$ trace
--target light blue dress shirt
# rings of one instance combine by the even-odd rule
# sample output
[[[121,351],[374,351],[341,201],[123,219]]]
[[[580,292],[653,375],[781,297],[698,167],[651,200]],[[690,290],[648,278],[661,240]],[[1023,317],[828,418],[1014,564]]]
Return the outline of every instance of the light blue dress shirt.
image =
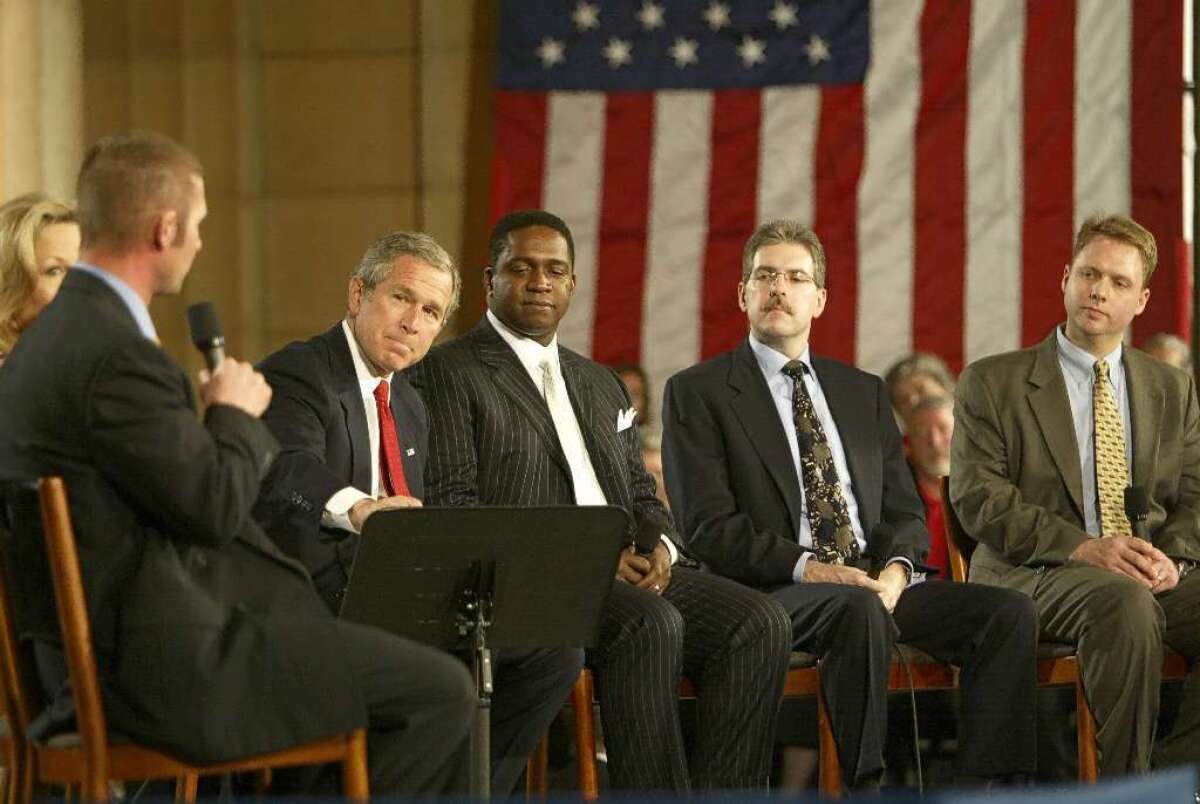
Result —
[[[158,342],[156,330],[146,305],[138,294],[125,282],[111,273],[91,264],[80,261],[71,266],[73,270],[80,270],[96,277],[107,284],[117,294],[128,309],[142,334],[148,339]]]
[[[793,418],[793,380],[781,371],[790,359],[778,351],[760,342],[751,333],[749,342],[779,415],[788,443],[800,489],[803,513],[797,538],[800,546],[810,550],[812,539],[803,484],[799,447]],[[842,493],[845,499],[852,529],[861,553],[866,551],[866,543],[851,482],[849,470],[837,425],[810,362],[810,352],[807,346],[798,359],[808,368],[804,376],[805,385],[813,404],[814,411],[822,427],[831,450]],[[798,562],[793,572],[793,581],[801,582],[805,565],[812,553],[805,553]]]
[[[1067,389],[1080,463],[1085,527],[1088,534],[1095,536],[1101,535],[1094,449],[1093,389],[1095,382],[1094,365],[1098,360],[1085,350],[1068,341],[1061,326],[1056,331],[1059,363]],[[1122,345],[1103,358],[1109,365],[1109,376],[1123,427],[1127,465],[1132,482],[1132,431],[1126,379],[1122,361]]]

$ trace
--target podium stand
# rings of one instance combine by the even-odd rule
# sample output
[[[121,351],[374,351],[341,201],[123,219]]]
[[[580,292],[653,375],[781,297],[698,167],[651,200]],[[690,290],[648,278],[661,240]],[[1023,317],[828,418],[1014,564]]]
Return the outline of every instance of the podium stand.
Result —
[[[478,694],[477,715],[472,735],[472,793],[486,798],[490,793],[490,709],[492,692],[492,651],[496,649],[531,649],[593,645],[597,636],[599,615],[613,585],[620,550],[629,543],[629,516],[623,509],[609,506],[564,506],[537,508],[493,507],[404,509],[375,513],[365,523],[340,613],[345,620],[371,625],[448,651],[470,652]]]

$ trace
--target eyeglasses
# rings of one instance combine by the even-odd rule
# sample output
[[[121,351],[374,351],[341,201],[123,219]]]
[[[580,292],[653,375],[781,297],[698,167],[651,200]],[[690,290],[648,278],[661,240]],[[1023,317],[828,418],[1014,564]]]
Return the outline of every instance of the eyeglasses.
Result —
[[[803,271],[797,270],[782,272],[766,268],[759,268],[752,273],[751,280],[767,288],[774,287],[777,281],[783,278],[785,287],[796,290],[800,290],[806,285],[815,285],[815,279]]]

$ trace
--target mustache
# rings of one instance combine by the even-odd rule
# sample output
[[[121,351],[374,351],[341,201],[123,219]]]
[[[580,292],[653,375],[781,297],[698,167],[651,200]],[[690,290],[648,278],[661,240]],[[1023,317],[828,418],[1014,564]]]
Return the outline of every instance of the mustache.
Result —
[[[791,308],[782,297],[776,296],[770,299],[762,306],[761,311],[765,313],[778,309],[790,314],[792,310]]]

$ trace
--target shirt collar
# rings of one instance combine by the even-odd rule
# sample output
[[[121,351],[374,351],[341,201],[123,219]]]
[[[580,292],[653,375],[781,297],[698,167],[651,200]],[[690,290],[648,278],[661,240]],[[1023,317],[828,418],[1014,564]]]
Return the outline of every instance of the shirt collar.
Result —
[[[109,286],[118,296],[131,314],[139,330],[147,339],[159,342],[154,324],[145,303],[132,287],[110,272],[92,264],[81,261],[77,261],[71,268],[80,270],[99,279]]]
[[[488,320],[500,336],[513,350],[522,364],[529,368],[535,368],[548,359],[553,367],[559,366],[557,335],[556,333],[550,343],[544,346],[533,339],[515,332],[502,322],[488,309],[485,314]]]
[[[764,376],[769,382],[782,374],[782,370],[792,360],[784,354],[758,340],[752,332],[749,336],[749,345]],[[814,374],[810,361],[810,348],[807,343],[798,360],[805,365],[810,374]]]
[[[1098,359],[1093,355],[1069,340],[1065,335],[1064,329],[1060,326],[1056,330],[1056,337],[1059,357],[1064,366],[1076,376],[1092,378],[1095,373],[1094,366]],[[1110,378],[1116,378],[1120,369],[1123,350],[1123,345],[1119,344],[1114,350],[1102,358],[1108,365]]]
[[[360,347],[349,325],[349,321],[344,319],[342,323],[342,329],[347,341],[355,371],[356,378],[359,384],[364,397],[373,395],[381,380],[390,384],[393,376],[393,371],[381,378],[373,375],[362,356]]]

